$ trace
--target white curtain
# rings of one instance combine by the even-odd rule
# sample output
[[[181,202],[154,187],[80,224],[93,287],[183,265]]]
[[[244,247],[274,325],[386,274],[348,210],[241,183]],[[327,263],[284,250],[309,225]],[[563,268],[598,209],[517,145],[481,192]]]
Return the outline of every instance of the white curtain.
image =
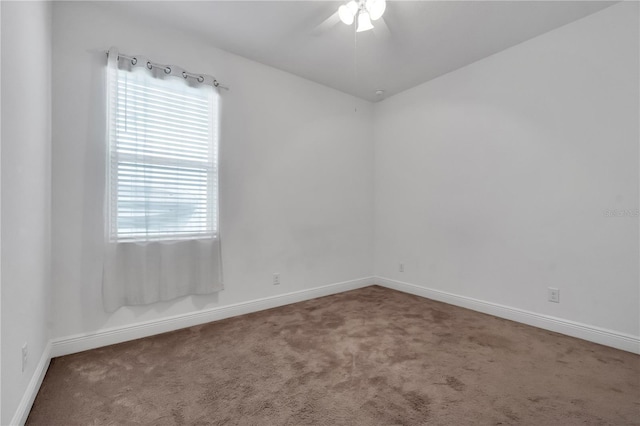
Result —
[[[155,64],[142,57],[119,54],[113,47],[108,55],[107,84],[108,113],[107,118],[107,172],[106,181],[103,277],[103,299],[105,308],[109,313],[124,305],[144,305],[190,295],[209,294],[223,290],[220,240],[218,222],[217,153],[217,94],[212,77],[189,73],[178,67]]]
[[[220,259],[220,239],[205,239],[169,242],[125,243],[107,243],[105,254],[103,292],[105,308],[110,312],[124,305],[140,305],[170,300],[187,295],[208,294],[222,290]]]

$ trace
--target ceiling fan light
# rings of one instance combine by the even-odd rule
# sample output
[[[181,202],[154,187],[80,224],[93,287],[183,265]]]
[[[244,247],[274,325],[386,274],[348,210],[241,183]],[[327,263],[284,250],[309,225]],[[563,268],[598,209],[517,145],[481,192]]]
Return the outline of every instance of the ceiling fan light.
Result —
[[[348,6],[343,5],[339,7],[338,12],[339,17],[342,22],[347,25],[351,25],[354,21],[354,15],[356,14],[351,13],[350,8],[349,10]]]
[[[377,0],[365,0],[364,5],[365,9],[369,11],[371,10],[372,4]]]
[[[355,17],[356,13],[357,14],[359,7],[358,2],[354,0],[350,0],[346,5],[346,7],[350,10],[352,15]]]
[[[376,20],[380,18],[383,14],[386,8],[386,0],[367,0],[366,7],[369,12],[371,20]]]
[[[373,26],[370,19],[369,14],[369,13],[365,11],[361,11],[358,17],[358,26],[356,32],[361,32],[373,29]]]

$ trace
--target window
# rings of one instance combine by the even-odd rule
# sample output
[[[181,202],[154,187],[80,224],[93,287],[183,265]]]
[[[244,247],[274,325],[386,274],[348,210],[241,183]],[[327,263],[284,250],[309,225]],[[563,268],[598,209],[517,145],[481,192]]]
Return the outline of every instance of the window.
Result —
[[[218,232],[217,191],[217,127],[218,111],[217,92],[211,87],[191,87],[176,77],[155,78],[144,69],[123,70],[118,68],[115,78],[110,79],[108,193],[108,231],[111,242],[173,240],[215,238]]]

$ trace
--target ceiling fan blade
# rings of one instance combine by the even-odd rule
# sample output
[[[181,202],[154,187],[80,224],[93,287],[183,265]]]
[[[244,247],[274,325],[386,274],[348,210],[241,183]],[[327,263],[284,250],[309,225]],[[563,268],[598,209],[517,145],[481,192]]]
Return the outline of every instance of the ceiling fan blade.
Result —
[[[374,26],[373,31],[377,38],[379,38],[382,40],[386,40],[390,38],[391,36],[391,32],[384,19],[384,17],[380,17],[376,22],[375,20],[373,24]]]
[[[311,32],[312,35],[317,36],[322,34],[340,22],[340,17],[337,11],[334,13],[314,28]]]

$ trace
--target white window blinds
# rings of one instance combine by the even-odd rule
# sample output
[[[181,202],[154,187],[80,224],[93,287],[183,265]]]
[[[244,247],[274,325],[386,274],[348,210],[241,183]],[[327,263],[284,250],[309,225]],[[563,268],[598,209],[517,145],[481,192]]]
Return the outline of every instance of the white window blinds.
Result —
[[[192,87],[175,78],[156,79],[144,69],[118,70],[110,81],[111,99],[109,124],[108,229],[110,241],[141,241],[213,238],[217,236],[218,211],[217,156],[218,95],[211,86]]]

